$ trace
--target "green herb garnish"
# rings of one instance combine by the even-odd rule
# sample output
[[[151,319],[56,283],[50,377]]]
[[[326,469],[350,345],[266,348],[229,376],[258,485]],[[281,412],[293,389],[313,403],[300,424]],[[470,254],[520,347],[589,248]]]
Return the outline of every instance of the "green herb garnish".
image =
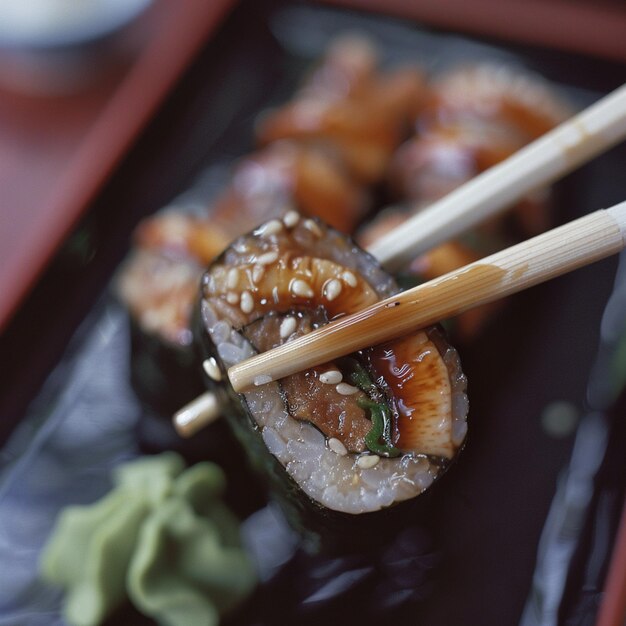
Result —
[[[376,387],[365,368],[361,364],[356,361],[350,364],[352,368],[352,372],[350,374],[350,378],[355,386],[356,386],[371,397],[372,393],[376,393],[377,391]]]
[[[353,384],[366,393],[370,397],[357,400],[357,404],[362,408],[369,410],[372,427],[364,439],[369,450],[382,456],[389,457],[399,456],[402,452],[393,446],[391,435],[391,412],[388,406],[383,402],[377,402],[374,398],[381,394],[366,370],[359,362],[355,361],[351,365],[352,370],[350,377]]]
[[[374,402],[368,399],[361,399],[357,401],[359,407],[370,410],[370,418],[372,422],[372,427],[365,438],[365,442],[369,450],[377,454],[388,457],[400,456],[401,451],[394,446],[391,441],[391,413],[388,407],[381,403]]]

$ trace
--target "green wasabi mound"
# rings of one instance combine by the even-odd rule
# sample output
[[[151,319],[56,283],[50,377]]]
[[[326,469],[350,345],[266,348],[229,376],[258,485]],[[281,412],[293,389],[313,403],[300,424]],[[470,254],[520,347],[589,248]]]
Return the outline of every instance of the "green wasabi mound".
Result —
[[[65,590],[64,616],[69,624],[77,626],[95,626],[103,621],[128,598],[140,611],[166,626],[188,626],[217,624],[221,615],[236,607],[251,591],[255,584],[255,575],[250,561],[241,546],[237,520],[220,500],[225,486],[225,476],[218,466],[205,461],[186,470],[182,458],[172,452],[152,457],[146,457],[120,466],[114,474],[114,489],[93,505],[67,507],[60,515],[42,555],[41,566],[42,577]]]

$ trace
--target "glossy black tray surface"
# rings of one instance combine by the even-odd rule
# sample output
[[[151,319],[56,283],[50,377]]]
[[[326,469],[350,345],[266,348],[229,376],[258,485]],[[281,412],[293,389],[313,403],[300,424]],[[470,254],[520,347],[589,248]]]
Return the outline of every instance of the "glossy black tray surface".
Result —
[[[130,388],[127,368],[129,344],[124,314],[110,296],[109,280],[129,247],[130,232],[139,219],[178,198],[191,202],[206,202],[221,183],[232,160],[251,149],[254,117],[267,106],[287,100],[310,63],[320,55],[331,36],[346,29],[366,31],[380,44],[386,62],[414,60],[433,72],[462,61],[495,60],[528,67],[552,80],[577,107],[584,107],[621,83],[625,67],[533,48],[510,47],[500,42],[485,43],[382,16],[325,8],[316,5],[243,1],[198,58],[54,262],[0,342],[3,384],[0,390],[0,438],[4,443],[0,460],[0,519],[8,520],[0,537],[0,571],[8,572],[8,563],[19,569],[12,595],[0,589],[0,624],[13,624],[16,615],[24,615],[24,624],[58,624],[58,597],[29,582],[39,548],[60,505],[94,500],[106,491],[111,466],[137,453],[136,425],[145,411]],[[511,298],[508,307],[461,356],[470,382],[470,436],[460,461],[432,495],[432,511],[414,524],[414,534],[377,561],[318,561],[299,552],[265,584],[233,622],[243,624],[315,622],[338,623],[374,623],[387,618],[403,624],[500,626],[519,623],[530,594],[540,539],[561,473],[570,461],[576,431],[557,436],[543,428],[542,415],[547,404],[564,400],[585,413],[587,383],[599,340],[601,315],[613,285],[616,259],[609,259]],[[619,146],[558,184],[556,221],[562,222],[623,200],[622,174],[626,151]],[[385,580],[403,576],[414,592],[405,602],[387,605]],[[241,512],[264,511],[265,496],[242,490],[232,499]],[[371,568],[344,589],[321,593],[321,581]],[[559,619],[565,624],[579,598],[572,582]],[[268,519],[266,514],[248,519],[246,533],[258,539]],[[139,623],[138,615],[119,614],[113,623]],[[273,540],[293,541],[286,529],[277,529]],[[623,428],[609,445],[624,450]],[[53,464],[66,445],[68,467]],[[384,566],[413,559],[408,569]],[[103,408],[103,401],[113,393],[114,404]],[[615,489],[623,494],[623,475]],[[105,445],[97,438],[106,432]]]

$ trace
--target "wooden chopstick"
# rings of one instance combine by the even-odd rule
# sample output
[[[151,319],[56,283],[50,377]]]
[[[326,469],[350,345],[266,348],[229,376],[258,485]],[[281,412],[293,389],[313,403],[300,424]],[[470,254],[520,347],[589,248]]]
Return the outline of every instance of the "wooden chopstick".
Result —
[[[367,347],[379,344],[451,316],[457,315],[470,308],[507,296],[611,255],[623,249],[626,244],[626,201],[611,208],[598,211],[509,248],[436,279],[387,299],[352,315],[337,320],[319,329],[267,352],[255,356],[229,369],[228,376],[235,391],[240,392],[252,388],[261,381],[276,380]]]
[[[216,393],[208,391],[205,392],[177,411],[173,417],[173,424],[176,431],[182,438],[188,438],[192,436],[197,432],[219,418],[221,414],[221,403]]]
[[[372,244],[367,250],[391,271],[409,262],[421,253],[459,234],[511,205],[526,194],[563,176],[585,162],[616,144],[626,137],[626,84],[502,162],[466,183]],[[252,386],[255,376],[266,373],[256,364],[273,363],[273,354],[277,351],[282,363],[292,361],[288,353],[296,346],[292,342],[280,358],[281,348],[258,356],[232,368],[229,375],[234,388],[239,390]],[[202,403],[190,406],[175,419],[176,429],[184,436],[189,436],[212,418],[217,409],[208,410],[209,418],[204,417],[205,407]],[[482,302],[499,298],[595,260],[593,258],[528,283],[511,288],[514,283],[506,273],[510,291],[493,294]],[[457,275],[465,270],[459,271],[428,284],[445,293],[449,281],[458,281]],[[451,310],[422,323],[427,324],[478,305],[480,301],[466,303],[465,309]],[[498,267],[491,257],[464,269],[474,272],[471,276],[477,280],[476,266],[490,264]],[[309,341],[319,342],[313,333],[301,339],[304,345]],[[395,301],[387,303],[387,307],[397,307]],[[304,369],[309,366],[298,363],[297,369]],[[466,274],[460,282],[471,282]],[[333,332],[330,325],[320,331]],[[197,425],[194,419],[196,412],[199,416]],[[527,273],[519,268],[520,277]],[[345,354],[351,349],[340,347]],[[345,325],[349,318],[340,321]],[[614,253],[610,250],[604,256]],[[276,372],[274,378],[282,375]]]
[[[613,92],[500,163],[482,173],[422,211],[371,245],[367,250],[386,268],[393,271],[406,264],[427,250],[456,236],[508,207],[528,193],[558,179],[595,156],[613,146],[626,137],[626,84]]]

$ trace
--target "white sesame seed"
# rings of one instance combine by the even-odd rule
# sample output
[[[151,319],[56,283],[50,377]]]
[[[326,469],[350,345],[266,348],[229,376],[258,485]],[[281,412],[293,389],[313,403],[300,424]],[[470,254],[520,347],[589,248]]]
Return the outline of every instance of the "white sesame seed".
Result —
[[[290,288],[291,291],[294,295],[307,298],[311,298],[315,295],[310,285],[305,281],[300,279],[296,279],[291,282]]]
[[[252,281],[254,284],[258,284],[261,280],[263,277],[265,270],[263,266],[261,265],[255,265],[252,270]]]
[[[330,450],[341,456],[346,456],[348,452],[344,445],[339,439],[335,438],[330,438],[328,441],[328,446]]]
[[[282,230],[283,226],[282,222],[276,219],[269,221],[262,225],[253,233],[261,237],[268,237],[274,235],[278,233]]]
[[[227,287],[232,290],[236,288],[239,280],[239,270],[236,268],[232,268],[228,271],[227,278]]]
[[[357,285],[357,279],[353,273],[349,271],[345,271],[342,275],[342,279],[343,279],[345,283],[352,287],[356,287]]]
[[[235,292],[228,292],[226,295],[226,299],[229,304],[233,304],[233,305],[239,302],[239,298],[240,298],[239,294]]]
[[[302,225],[316,236],[321,238],[322,234],[322,231],[318,224],[312,219],[306,219]]]
[[[286,227],[291,228],[297,224],[301,216],[295,211],[291,210],[286,213],[283,218],[283,221]]]
[[[206,373],[212,380],[217,381],[222,380],[222,376],[221,371],[214,357],[211,357],[203,361],[203,368]]]
[[[278,258],[278,251],[271,251],[257,257],[256,263],[260,265],[268,265],[274,263]]]
[[[363,469],[369,469],[375,467],[379,462],[381,458],[377,455],[363,455],[358,458],[356,462],[359,467]]]
[[[293,317],[287,317],[281,322],[280,329],[280,337],[284,339],[288,337],[295,331],[296,327],[296,319]]]
[[[336,389],[339,394],[344,395],[352,395],[358,392],[358,388],[343,382],[337,384]]]
[[[255,386],[261,386],[271,382],[273,380],[271,376],[266,374],[263,374],[255,376],[253,381]]]
[[[251,293],[248,291],[244,291],[241,295],[240,307],[243,313],[248,314],[252,312],[254,308],[254,300]]]
[[[342,283],[336,279],[332,279],[326,283],[323,289],[323,293],[328,301],[332,301],[337,298],[340,294],[342,290]]]
[[[320,382],[327,384],[332,384],[336,385],[342,382],[343,376],[341,372],[337,370],[329,370],[322,373],[319,377]]]

